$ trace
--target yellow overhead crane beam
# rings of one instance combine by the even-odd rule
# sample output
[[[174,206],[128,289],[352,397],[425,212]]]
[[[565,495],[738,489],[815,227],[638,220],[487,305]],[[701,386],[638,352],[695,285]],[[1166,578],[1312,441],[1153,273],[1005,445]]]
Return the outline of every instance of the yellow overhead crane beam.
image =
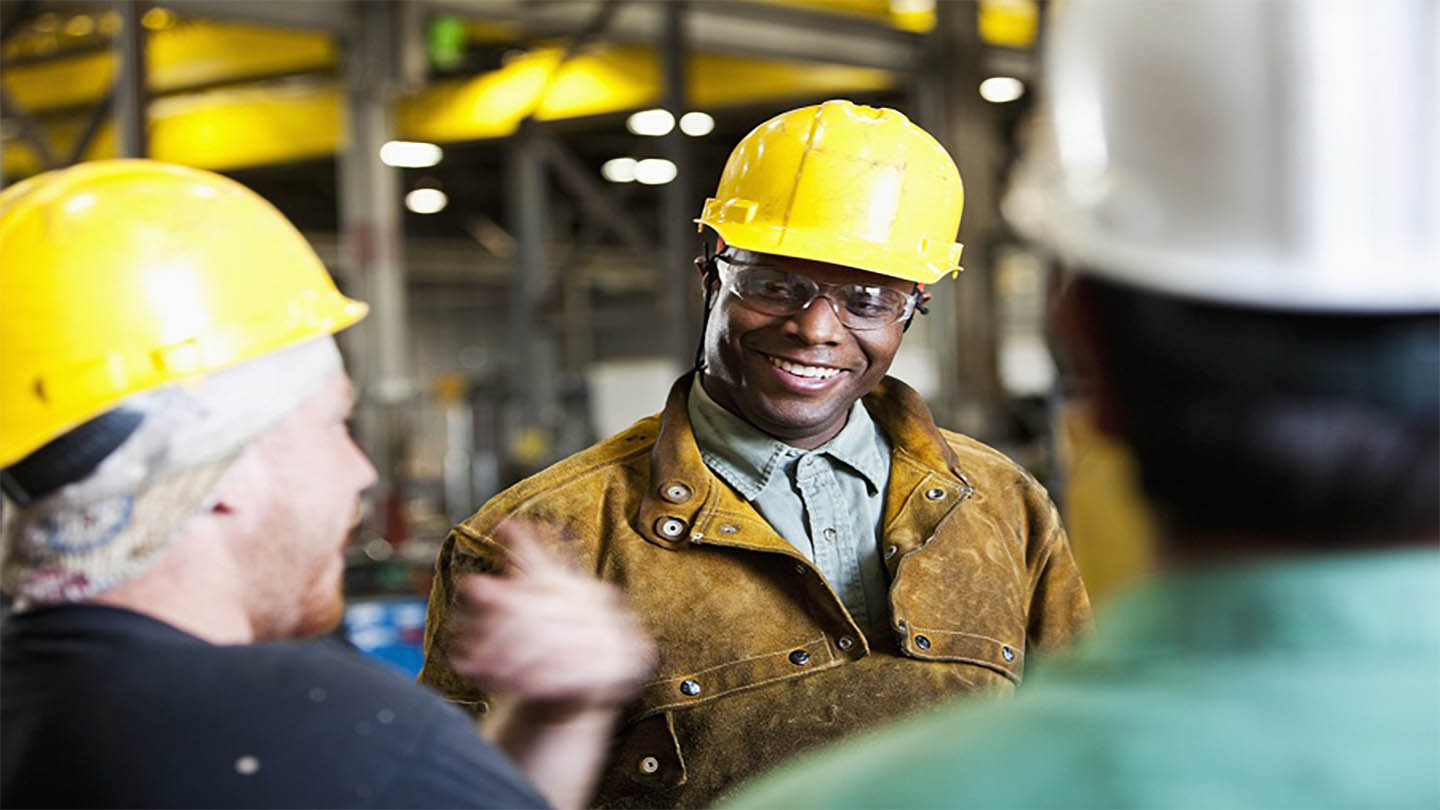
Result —
[[[216,170],[229,170],[326,156],[344,147],[343,87],[333,75],[339,51],[327,35],[194,20],[150,35],[147,66],[151,91],[174,93],[151,101],[148,111],[151,157]],[[500,69],[478,76],[440,82],[397,100],[395,115],[397,137],[443,143],[506,136],[533,107],[536,119],[547,120],[619,112],[659,103],[664,81],[658,52],[649,47],[617,46],[591,48],[560,65],[560,48],[537,48],[512,59]],[[898,76],[880,69],[756,59],[697,52],[689,60],[689,96],[698,110],[774,99],[872,91],[896,87]],[[41,117],[41,126],[58,153],[64,153],[81,131],[86,113],[82,106],[99,100],[114,80],[114,55],[97,53],[11,68],[0,79],[13,103]],[[6,178],[22,177],[41,170],[40,159],[23,140],[11,138],[3,146]],[[105,125],[84,157],[89,160],[115,155],[114,127]],[[258,81],[187,93],[182,88],[305,72],[318,74],[281,81]]]

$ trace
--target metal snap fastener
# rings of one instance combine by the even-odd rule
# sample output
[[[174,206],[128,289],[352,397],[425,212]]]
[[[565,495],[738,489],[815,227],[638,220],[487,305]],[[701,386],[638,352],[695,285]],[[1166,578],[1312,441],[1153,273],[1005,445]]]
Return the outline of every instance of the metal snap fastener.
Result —
[[[933,500],[938,500],[943,499],[946,495],[945,490],[937,487],[927,490],[925,494],[928,499]]]
[[[788,657],[791,663],[798,666],[802,666],[808,663],[810,659],[810,655],[807,651],[800,649],[791,652]]]
[[[655,530],[662,536],[671,539],[676,539],[683,535],[686,529],[686,524],[677,518],[673,517],[662,517],[656,521]]]
[[[838,533],[832,528],[828,528],[823,531],[824,538],[833,542],[836,538]]]
[[[658,771],[659,767],[659,762],[657,758],[652,756],[645,756],[639,762],[639,770],[645,774],[652,774]]]
[[[903,633],[907,631],[907,624],[905,620],[901,619],[897,619],[896,624],[897,630]]]
[[[923,650],[927,650],[932,646],[930,641],[925,635],[917,635],[914,640],[917,647]]]
[[[723,534],[735,534],[739,531],[737,527],[729,524],[722,524],[718,530]]]
[[[854,645],[854,639],[847,635],[838,638],[836,644],[843,651],[849,651]]]
[[[889,559],[893,557],[897,552],[899,548],[895,545],[888,545],[884,551],[884,558]]]
[[[693,697],[699,695],[701,691],[701,685],[696,681],[692,679],[686,679],[680,685],[680,691],[685,695]]]
[[[679,504],[687,501],[693,496],[693,490],[688,486],[679,482],[670,482],[663,485],[661,489],[661,494],[662,498],[669,502]]]
[[[1009,646],[1005,644],[1002,648],[1002,655],[1007,662],[1015,660],[1015,651]]]

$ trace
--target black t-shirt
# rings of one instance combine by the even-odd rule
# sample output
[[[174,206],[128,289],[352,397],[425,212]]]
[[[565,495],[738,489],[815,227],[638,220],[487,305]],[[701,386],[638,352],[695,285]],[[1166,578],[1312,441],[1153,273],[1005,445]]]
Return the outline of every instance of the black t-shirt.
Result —
[[[478,736],[470,719],[434,694],[333,641],[213,645],[153,619],[127,611],[89,604],[35,610],[7,616],[0,634],[0,805],[7,807],[374,807],[544,807],[546,802],[502,755]]]

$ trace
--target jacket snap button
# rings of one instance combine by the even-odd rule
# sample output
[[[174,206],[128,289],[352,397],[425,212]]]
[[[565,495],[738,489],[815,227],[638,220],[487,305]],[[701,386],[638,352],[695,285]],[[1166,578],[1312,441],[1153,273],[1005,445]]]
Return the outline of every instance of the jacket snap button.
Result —
[[[1015,651],[1009,646],[1005,644],[1002,648],[1002,655],[1007,662],[1015,660]]]
[[[693,697],[699,695],[701,691],[701,685],[696,681],[692,679],[686,679],[680,685],[680,691],[685,695]]]
[[[907,631],[907,624],[905,620],[901,619],[897,619],[896,623],[896,627],[899,632],[904,633]]]
[[[923,650],[927,650],[932,646],[930,641],[925,635],[917,635],[914,640],[917,647]]]
[[[724,524],[719,527],[720,534],[735,534],[738,532],[738,528],[729,524]]]
[[[673,517],[663,517],[656,521],[655,527],[657,532],[664,537],[671,539],[679,538],[684,532],[686,528],[686,524],[682,521]]]
[[[854,645],[854,639],[847,635],[837,639],[837,645],[841,650],[846,651],[850,650]]]
[[[893,557],[897,552],[899,548],[895,545],[890,545],[885,548],[884,553],[884,558],[889,559]]]
[[[790,662],[798,666],[802,666],[808,663],[810,659],[810,654],[806,651],[802,649],[793,651],[788,655]]]
[[[645,774],[652,774],[658,771],[659,767],[659,762],[657,758],[652,756],[646,756],[641,759],[639,763],[639,770]]]
[[[667,501],[678,504],[686,502],[692,497],[693,493],[692,489],[683,483],[675,482],[664,484],[661,490],[661,496]]]
[[[933,500],[939,500],[944,498],[946,494],[944,490],[938,487],[929,489],[925,494],[928,499]]]

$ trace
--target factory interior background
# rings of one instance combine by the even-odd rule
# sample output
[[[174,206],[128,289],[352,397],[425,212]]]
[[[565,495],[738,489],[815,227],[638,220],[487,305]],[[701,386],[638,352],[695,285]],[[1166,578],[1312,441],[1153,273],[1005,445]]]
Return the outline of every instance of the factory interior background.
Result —
[[[805,0],[282,2],[199,0],[165,3],[8,0],[0,6],[3,185],[76,161],[138,155],[220,171],[260,193],[302,229],[345,293],[370,303],[372,316],[338,337],[360,394],[352,431],[380,472],[361,526],[347,552],[345,636],[412,675],[418,669],[425,600],[437,548],[449,528],[503,488],[659,409],[673,380],[693,364],[701,302],[693,261],[701,243],[693,222],[735,144],[752,128],[783,110],[836,97],[900,110],[940,139],[958,163],[965,185],[963,274],[933,286],[934,301],[907,338],[891,372],[925,396],[940,423],[1001,449],[1042,480],[1062,509],[1083,574],[1097,604],[1153,564],[1126,454],[1084,427],[1080,393],[1067,386],[1063,350],[1046,334],[1046,293],[1056,278],[1052,260],[1015,238],[1002,215],[1001,192],[1014,157],[1033,125],[1037,46],[1044,36],[1046,7],[1034,0]]]

